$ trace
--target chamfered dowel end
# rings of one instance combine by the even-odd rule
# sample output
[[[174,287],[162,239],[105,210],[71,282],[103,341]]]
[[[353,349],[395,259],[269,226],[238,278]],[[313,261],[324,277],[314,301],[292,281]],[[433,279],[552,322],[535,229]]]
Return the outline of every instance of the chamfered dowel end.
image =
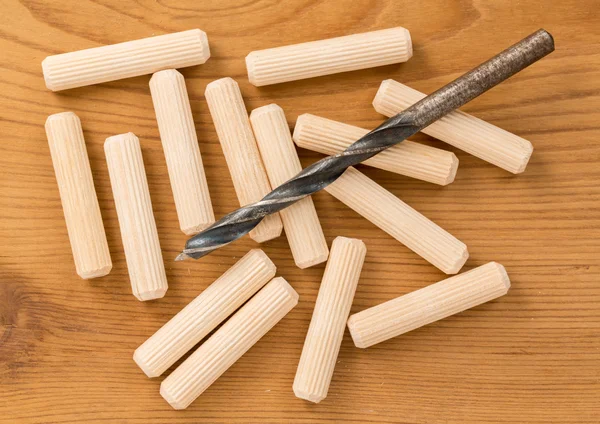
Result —
[[[161,383],[160,388],[160,395],[168,402],[170,406],[176,410],[182,410],[187,408],[188,404],[185,402],[181,402],[177,400],[176,396],[169,393],[169,386]]]
[[[60,91],[61,89],[58,85],[53,82],[49,68],[51,60],[51,56],[47,56],[42,62],[41,64],[42,68],[42,71],[46,87],[50,90],[54,92]]]
[[[453,153],[451,155],[451,159],[449,167],[449,171],[446,180],[440,185],[445,186],[453,182],[454,182],[457,172],[459,164],[459,160],[456,155]]]
[[[99,268],[90,270],[90,269],[83,271],[77,270],[77,274],[83,279],[91,279],[100,277],[108,275],[112,269],[112,263],[106,265]]]
[[[210,48],[207,35],[206,32],[203,31],[197,28],[198,29],[191,30],[195,32],[196,32],[200,42],[201,46],[201,56],[200,60],[201,64],[205,63],[210,57],[211,55]]]
[[[408,61],[413,55],[413,45],[411,35],[409,30],[405,28],[402,28],[404,31],[406,39],[407,44],[406,61]]]
[[[161,373],[156,371],[146,364],[148,361],[143,356],[142,350],[138,347],[135,351],[133,356],[133,360],[144,373],[147,377],[152,378],[157,377],[161,375]]]
[[[508,293],[509,289],[510,289],[511,285],[510,279],[506,270],[504,266],[496,262],[491,262],[487,264],[487,266],[496,268],[497,272],[497,274],[502,282],[506,288],[506,290],[504,294]]]
[[[160,82],[165,80],[167,81],[177,79],[184,79],[183,75],[176,69],[166,69],[153,73],[150,79],[149,83],[151,87],[156,84]]]
[[[251,120],[254,118],[258,118],[265,114],[276,112],[280,111],[283,112],[283,110],[278,104],[272,103],[267,105],[266,105],[252,110],[249,116]]]
[[[296,397],[301,399],[315,403],[320,403],[324,398],[325,400],[326,396],[318,394],[310,393],[298,387],[297,388],[298,384],[295,382],[293,386],[293,391]]]
[[[115,147],[124,142],[129,143],[137,141],[137,136],[131,132],[127,133],[119,134],[118,135],[110,136],[105,140],[104,144],[104,148],[105,152],[110,151],[111,147]]]
[[[386,99],[389,95],[389,91],[391,86],[396,83],[393,79],[388,79],[382,81],[378,90],[373,100],[372,104],[376,112],[381,114],[387,116],[388,113],[391,113],[390,117],[396,114],[391,111],[389,107],[386,107]]]
[[[238,86],[238,84],[233,78],[229,77],[224,77],[213,81],[208,84],[207,85],[205,89],[205,93],[215,89],[217,89],[222,86]]]
[[[260,81],[255,78],[255,69],[256,53],[258,53],[254,51],[250,53],[245,57],[245,61],[247,69],[248,79],[251,84],[257,87],[262,86],[268,84],[261,84]]]
[[[462,243],[460,256],[457,256],[455,263],[448,268],[444,273],[451,275],[457,274],[462,268],[468,259],[469,255],[468,249],[466,244]]]
[[[77,121],[80,121],[80,119],[74,112],[70,111],[64,111],[66,112],[61,112],[53,114],[48,116],[45,123],[45,128],[47,129],[52,123],[66,119],[73,119]]]
[[[357,348],[364,349],[368,348],[370,345],[364,342],[361,337],[361,332],[357,331],[356,324],[356,314],[349,316],[347,322],[347,326],[354,344]]]
[[[317,255],[309,259],[302,261],[295,261],[297,267],[301,269],[305,269],[324,262],[328,259],[329,255],[329,251],[328,251]]]
[[[299,136],[300,134],[304,132],[304,127],[306,124],[308,120],[310,120],[313,115],[309,113],[305,113],[298,116],[296,121],[292,135],[292,139],[297,146],[301,147],[298,141],[300,137]]]
[[[135,292],[133,293],[136,298],[141,301],[145,301],[158,299],[163,297],[166,293],[167,289],[167,287],[162,287],[154,290],[142,291]]]
[[[516,163],[515,169],[509,169],[509,173],[510,172],[514,174],[519,174],[524,172],[527,166],[532,155],[534,149],[532,143],[527,140],[523,139],[522,146],[523,150],[520,159],[520,161]]]
[[[270,284],[276,285],[288,295],[287,298],[291,300],[292,308],[296,306],[299,300],[299,294],[295,290],[289,283],[287,280],[282,277],[276,277],[271,280]]]

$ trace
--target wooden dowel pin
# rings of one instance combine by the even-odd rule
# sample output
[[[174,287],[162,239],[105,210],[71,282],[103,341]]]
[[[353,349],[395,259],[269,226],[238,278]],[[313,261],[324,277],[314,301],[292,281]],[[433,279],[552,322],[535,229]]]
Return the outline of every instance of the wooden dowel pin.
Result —
[[[250,115],[250,119],[261,155],[272,187],[276,187],[284,183],[301,171],[302,167],[292,140],[283,110],[276,103],[253,110]],[[288,241],[296,264],[300,268],[306,268],[326,261],[329,253],[328,247],[311,197],[309,196],[281,211],[280,214]]]
[[[112,264],[104,227],[95,189],[80,120],[77,115],[72,112],[64,112],[49,116],[45,125],[50,151],[57,181],[68,233],[77,274],[82,278],[87,279],[99,277],[109,274]]]
[[[149,83],[160,134],[161,140],[167,164],[169,176],[181,230],[187,235],[193,235],[214,223],[215,219],[199,147],[184,77],[177,71],[172,69],[158,72],[153,75]]]
[[[264,335],[282,319],[298,303],[298,295],[290,285],[282,278],[278,277],[271,281],[205,342],[161,383],[160,393],[174,409],[185,409],[260,339]]]
[[[409,206],[378,184],[351,166],[343,175],[324,189],[329,193],[364,217],[448,275],[457,273],[467,260],[468,256],[467,246],[443,229]]]
[[[412,44],[409,31],[401,26],[387,29],[298,44],[256,51],[251,52],[246,58],[246,64],[250,83],[256,86],[261,86],[344,72],[357,70],[404,62],[412,57]]]
[[[447,279],[355,314],[348,319],[348,326],[355,344],[358,348],[366,348],[420,327],[505,295],[510,287],[510,280],[503,266],[494,261],[464,273]]]
[[[297,397],[317,403],[324,399],[327,395],[333,373],[342,341],[348,317],[366,254],[365,244],[361,240],[342,237],[338,237],[332,242],[331,254],[324,273],[311,321],[305,341],[293,386],[293,391]]]
[[[209,108],[228,166],[237,196],[241,206],[258,201],[272,190],[271,186],[264,168],[250,124],[248,116],[238,84],[232,78],[223,78],[207,84],[205,95]],[[265,217],[260,224],[249,233],[250,237],[257,242],[261,243],[280,236],[283,228],[280,217],[277,213]]]
[[[421,131],[426,134],[443,141],[470,154],[515,174],[520,173],[524,171],[533,151],[533,146],[529,141],[459,110],[454,110]],[[407,86],[393,80],[384,80],[381,85],[372,103],[376,111],[386,116],[393,116],[425,97],[426,95]]]
[[[133,359],[149,378],[159,376],[259,290],[275,275],[276,267],[263,251],[259,249],[254,249],[249,252],[172,318],[140,346],[135,351]]]
[[[90,85],[153,73],[165,69],[186,67],[205,63],[211,57],[206,33],[198,29],[193,29],[185,31],[93,48],[46,57],[42,63],[43,72],[47,88],[56,91]]]
[[[142,301],[160,298],[164,296],[168,288],[167,279],[147,182],[139,139],[132,133],[126,133],[107,138],[104,147],[113,194],[118,217],[122,240],[133,293],[135,297]]]
[[[363,162],[363,164],[440,185],[446,185],[454,181],[458,166],[458,160],[454,153],[446,151],[407,140],[379,153],[375,156]],[[300,147],[328,155],[336,155],[369,132],[369,130],[335,121],[310,114],[303,114],[298,117],[293,135],[294,142]]]

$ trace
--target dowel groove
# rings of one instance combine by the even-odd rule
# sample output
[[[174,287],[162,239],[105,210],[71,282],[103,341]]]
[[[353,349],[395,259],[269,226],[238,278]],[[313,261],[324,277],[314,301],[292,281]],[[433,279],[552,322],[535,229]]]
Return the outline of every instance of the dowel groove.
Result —
[[[387,29],[279,47],[251,52],[246,58],[246,63],[249,80],[254,86],[261,86],[338,73],[398,63],[407,61],[412,55],[412,44],[409,31],[401,27]]]
[[[72,112],[64,112],[51,115],[47,119],[45,128],[59,191],[77,274],[84,279],[89,279],[103,276],[108,274],[112,268],[112,264],[104,227],[95,189],[80,120],[78,116]]]
[[[503,266],[493,261],[465,273],[455,276],[365,310],[351,316],[348,320],[348,326],[355,344],[358,348],[366,348],[420,327],[505,295],[510,287],[510,280]]]
[[[106,139],[104,146],[112,189],[117,212],[124,250],[133,293],[135,297],[142,301],[160,298],[164,296],[168,287],[164,265],[145,172],[139,139],[131,132],[110,137]]]
[[[160,133],[161,140],[167,164],[169,176],[181,230],[187,235],[193,235],[214,223],[215,219],[193,119],[184,77],[177,70],[166,70],[155,73],[150,80],[150,89]]]
[[[232,317],[163,381],[160,387],[160,393],[174,409],[185,409],[256,343],[261,338],[285,316],[298,303],[298,295],[290,285],[281,277],[277,277],[270,282],[251,299]]]
[[[267,283],[275,275],[276,267],[264,252],[259,249],[253,249],[244,256],[142,344],[136,350],[134,354],[134,360],[148,377],[157,377],[165,371]]]
[[[348,317],[366,254],[366,246],[361,240],[337,237],[332,244],[331,253],[323,277],[312,317],[297,370],[293,386],[293,390],[296,396],[309,401],[318,403],[326,397],[337,360]]]
[[[468,256],[467,246],[462,242],[399,199],[381,186],[351,166],[343,175],[325,189],[329,193],[367,219],[410,249],[447,274],[456,274],[467,260]]]
[[[165,69],[186,67],[205,63],[210,56],[209,44],[206,33],[198,29],[184,31],[83,50],[50,56],[46,57],[42,63],[43,72],[47,88],[53,91],[57,91],[149,74]]]

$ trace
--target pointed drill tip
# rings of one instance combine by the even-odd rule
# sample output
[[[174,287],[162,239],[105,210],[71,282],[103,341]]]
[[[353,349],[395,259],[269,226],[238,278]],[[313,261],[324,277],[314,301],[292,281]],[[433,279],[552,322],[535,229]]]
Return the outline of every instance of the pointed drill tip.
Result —
[[[183,261],[189,259],[193,259],[185,253],[181,252],[175,259],[175,261]]]

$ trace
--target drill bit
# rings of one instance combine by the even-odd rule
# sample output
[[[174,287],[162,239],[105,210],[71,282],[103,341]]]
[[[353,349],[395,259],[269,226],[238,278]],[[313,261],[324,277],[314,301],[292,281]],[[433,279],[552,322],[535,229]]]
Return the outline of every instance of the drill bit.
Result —
[[[400,142],[424,128],[448,113],[456,109],[555,50],[552,36],[544,30],[540,29],[492,58],[389,119],[354,143],[341,153],[327,157],[309,166],[293,178],[275,189],[261,200],[243,207],[225,216],[208,228],[188,240],[182,253],[175,260],[183,260],[189,258],[197,259],[241,237],[253,229],[265,216],[279,211],[299,200],[322,189],[337,179],[349,167],[355,165]]]

